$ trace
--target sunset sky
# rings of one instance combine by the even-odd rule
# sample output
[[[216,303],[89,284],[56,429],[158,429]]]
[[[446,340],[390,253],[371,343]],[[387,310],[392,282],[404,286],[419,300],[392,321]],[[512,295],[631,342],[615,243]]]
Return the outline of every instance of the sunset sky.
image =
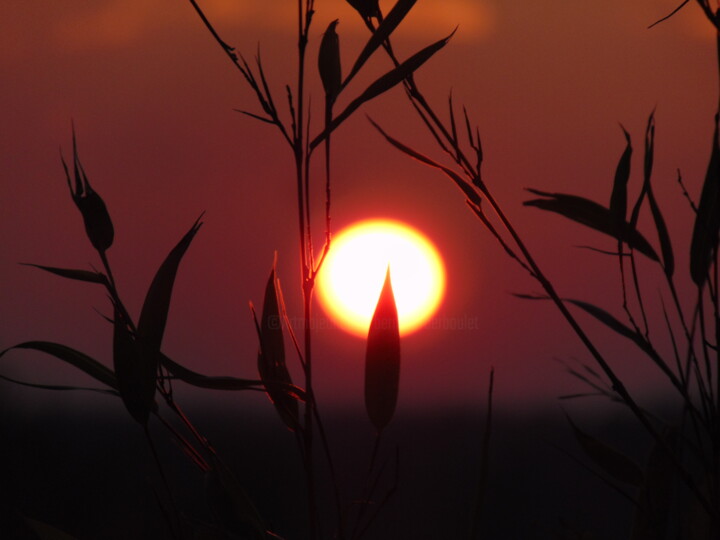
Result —
[[[95,310],[111,316],[109,303],[100,287],[72,282],[17,264],[21,262],[80,268],[99,265],[65,185],[59,154],[71,155],[71,121],[76,126],[80,156],[93,186],[105,200],[115,225],[116,239],[109,253],[121,293],[136,316],[147,288],[162,259],[204,210],[204,224],[179,269],[163,350],[175,360],[204,373],[256,377],[257,340],[247,301],[260,303],[275,251],[290,315],[300,320],[296,201],[291,154],[274,129],[233,110],[260,111],[250,91],[185,0],[70,0],[63,2],[9,2],[0,21],[0,104],[4,129],[0,133],[0,300],[0,349],[30,339],[58,340],[111,364],[111,328]],[[630,190],[636,194],[641,180],[642,139],[648,115],[656,108],[657,135],[654,186],[674,237],[679,270],[685,277],[692,215],[675,179],[680,168],[691,195],[697,200],[709,155],[718,90],[714,34],[694,1],[670,20],[648,31],[647,26],[673,9],[680,0],[506,2],[501,0],[420,0],[393,39],[401,58],[459,28],[450,43],[420,70],[417,81],[443,115],[450,90],[480,128],[485,154],[484,177],[563,296],[588,299],[619,315],[622,307],[615,260],[573,246],[614,247],[609,239],[522,204],[525,187],[579,194],[607,204],[616,163],[625,146],[620,123],[631,133],[636,151]],[[496,398],[507,406],[541,403],[551,406],[558,395],[583,389],[554,359],[589,358],[552,305],[513,298],[512,292],[539,292],[538,286],[502,252],[446,178],[406,158],[384,142],[365,119],[366,113],[395,136],[424,153],[442,158],[399,88],[360,110],[334,137],[333,225],[337,230],[357,220],[376,217],[401,220],[424,232],[443,254],[447,273],[447,296],[429,327],[404,339],[399,411],[483,403],[490,365],[496,366]],[[284,84],[295,82],[295,4],[287,0],[207,0],[201,3],[225,40],[251,59],[259,46],[276,101],[284,105]],[[327,323],[317,308],[317,391],[320,404],[361,409],[364,342]],[[316,0],[317,15],[311,33],[309,68],[312,104],[320,107],[323,95],[314,63],[320,38],[329,21],[338,18],[344,70],[348,69],[368,35],[358,16],[343,0]],[[615,367],[646,397],[656,392],[651,367],[634,349],[592,324],[591,332]],[[25,379],[49,383],[86,381],[50,357],[17,352],[4,358],[0,372]],[[3,385],[2,391],[30,397],[43,408],[58,402],[104,402],[101,397],[50,395]],[[380,53],[348,91],[352,97],[390,66]],[[322,228],[323,188],[319,168],[315,177],[316,231]],[[642,267],[650,273],[648,295],[657,307],[658,267]],[[690,304],[690,280],[683,276],[680,289]],[[655,243],[647,214],[640,226]],[[315,107],[313,132],[318,133],[322,111]],[[202,392],[197,398],[207,404],[217,397]],[[225,398],[260,403],[257,396]],[[661,325],[659,312],[650,319]]]

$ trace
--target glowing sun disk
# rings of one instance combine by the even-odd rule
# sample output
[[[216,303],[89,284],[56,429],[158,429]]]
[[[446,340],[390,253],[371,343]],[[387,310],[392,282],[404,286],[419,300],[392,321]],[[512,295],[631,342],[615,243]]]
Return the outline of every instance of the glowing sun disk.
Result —
[[[443,263],[436,249],[429,240],[416,230],[402,223],[388,220],[369,220],[353,224],[334,237],[330,251],[318,276],[317,290],[321,305],[331,318],[345,330],[363,336],[367,335],[368,327],[376,306],[388,266],[390,270],[392,285],[398,310],[400,334],[408,334],[418,329],[433,315],[443,297],[445,286],[445,273]]]

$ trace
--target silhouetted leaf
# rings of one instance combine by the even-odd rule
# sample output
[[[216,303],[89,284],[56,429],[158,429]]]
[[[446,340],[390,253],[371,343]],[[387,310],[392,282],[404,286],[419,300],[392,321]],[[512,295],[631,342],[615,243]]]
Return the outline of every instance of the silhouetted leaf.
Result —
[[[20,263],[26,266],[30,266],[70,279],[94,283],[107,284],[107,279],[103,273],[85,270],[69,269],[51,267],[29,263]]]
[[[265,527],[257,510],[238,480],[231,470],[215,457],[212,462],[212,468],[206,473],[205,480],[206,493],[209,507],[216,521],[228,531],[244,539],[262,540],[266,538]]]
[[[0,352],[0,358],[12,349],[27,349],[40,351],[53,356],[79,369],[90,376],[113,389],[117,389],[118,385],[116,377],[112,370],[88,356],[67,346],[51,342],[39,341],[29,341],[8,348]]]
[[[218,390],[237,391],[244,390],[257,389],[265,386],[265,383],[261,380],[244,379],[227,376],[206,376],[189,369],[174,361],[162,353],[160,353],[160,360],[167,370],[176,378],[186,383],[197,387]],[[295,399],[305,401],[305,392],[300,388],[291,384],[276,382],[275,383],[268,381],[267,385],[276,388],[278,392],[284,392]]]
[[[423,49],[392,70],[383,75],[367,87],[363,93],[352,101],[338,116],[333,119],[329,126],[312,141],[310,147],[314,148],[319,144],[335,129],[363,104],[371,100],[400,83],[432,57],[435,53],[445,46],[453,34]]]
[[[275,265],[273,265],[266,287],[262,314],[258,327],[260,346],[260,350],[258,354],[258,369],[261,379],[265,385],[268,396],[285,424],[290,430],[295,431],[299,426],[299,417],[297,400],[278,387],[276,383],[293,384],[285,360],[284,340],[282,329],[282,319],[280,315],[279,292],[275,271]]]
[[[321,42],[318,58],[318,67],[323,86],[327,99],[330,103],[334,102],[341,89],[342,81],[339,38],[336,28],[339,21],[336,19],[329,24]]]
[[[400,364],[400,343],[398,315],[390,277],[390,268],[388,268],[383,286],[368,332],[365,373],[365,402],[368,415],[378,432],[382,431],[390,421],[394,413],[397,401],[399,386]]]
[[[415,4],[417,0],[399,0],[384,18],[368,41],[356,60],[353,66],[342,85],[344,88],[358,72],[370,57],[392,33],[402,21]],[[367,15],[363,12],[375,11],[379,15],[378,0],[373,0],[369,2],[362,2],[362,0],[357,0],[358,4],[362,3],[369,4],[362,9],[351,2],[356,9],[365,17],[369,17],[374,15]]]
[[[720,230],[720,148],[718,142],[718,118],[716,114],[712,151],[699,204],[691,242],[690,263],[691,276],[696,285],[700,288],[704,285],[711,262],[718,245],[718,234]]]
[[[379,4],[378,0],[347,0],[348,3],[358,11],[363,18],[378,17],[380,16]]]
[[[559,193],[550,193],[528,188],[531,193],[545,197],[541,199],[532,199],[524,202],[524,206],[532,206],[558,214],[620,240],[621,239],[634,249],[655,261],[659,260],[655,251],[645,238],[636,229],[626,222],[619,231],[610,210],[591,200],[577,196]]]
[[[440,170],[453,180],[467,198],[478,206],[481,206],[481,199],[479,195],[470,184],[451,169],[440,164],[420,153],[405,145],[396,139],[387,134],[380,126],[371,119],[368,119],[373,125],[386,139],[391,144],[409,156],[425,164]]]
[[[120,395],[128,411],[134,419],[142,425],[146,425],[150,413],[153,407],[156,384],[158,361],[158,353],[135,338],[128,327],[120,312],[116,306],[114,320],[113,351],[113,362]]]
[[[158,270],[150,286],[145,299],[139,320],[137,329],[139,338],[143,340],[143,345],[152,350],[159,351],[166,324],[173,287],[178,268],[182,258],[202,223],[199,217],[191,228],[171,251]]]
[[[649,118],[646,130],[645,143],[644,178],[644,191],[647,193],[648,201],[656,228],[663,258],[663,269],[668,277],[673,277],[675,265],[671,239],[663,216],[655,197],[652,188],[651,180],[654,157],[654,136],[655,130],[653,113]]]
[[[644,478],[643,474],[639,467],[631,460],[626,456],[602,442],[585,433],[576,426],[568,415],[566,416],[571,426],[576,439],[580,444],[587,456],[606,473],[616,480],[635,486],[641,486]]]
[[[116,391],[111,389],[86,387],[63,385],[53,385],[37,383],[32,383],[25,381],[23,381],[9,377],[0,374],[0,379],[15,384],[32,388],[38,389],[58,391],[84,391],[93,392],[111,395],[119,397],[119,393]]]
[[[627,202],[627,187],[629,179],[632,150],[630,134],[622,127],[626,140],[626,147],[617,165],[609,207],[612,222],[616,230],[623,231],[623,226],[626,222]]]

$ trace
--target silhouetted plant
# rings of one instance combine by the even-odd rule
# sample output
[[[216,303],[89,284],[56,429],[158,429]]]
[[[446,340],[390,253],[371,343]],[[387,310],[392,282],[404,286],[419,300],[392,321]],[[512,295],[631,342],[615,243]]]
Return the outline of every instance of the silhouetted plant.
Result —
[[[208,500],[215,522],[210,528],[219,539],[224,533],[240,538],[274,538],[236,478],[174,400],[173,384],[178,380],[197,387],[224,390],[253,390],[266,392],[286,427],[295,434],[303,464],[308,488],[308,536],[313,540],[323,535],[318,520],[316,453],[316,429],[330,468],[337,516],[336,538],[361,538],[396,489],[397,477],[382,497],[376,493],[383,470],[375,467],[381,433],[393,417],[398,393],[400,366],[400,342],[396,307],[388,273],[368,335],[365,398],[368,415],[377,431],[367,483],[354,523],[349,523],[350,508],[342,501],[329,446],[313,389],[312,297],[317,275],[331,246],[331,138],[335,131],[363,105],[404,82],[449,41],[450,35],[424,48],[381,75],[335,110],[351,89],[351,82],[380,47],[387,47],[392,34],[409,13],[416,0],[399,0],[384,18],[376,0],[349,2],[374,30],[349,70],[343,77],[337,20],[330,23],[321,40],[317,65],[325,95],[322,128],[313,135],[306,92],[307,48],[315,8],[313,0],[298,0],[298,50],[296,83],[285,85],[288,112],[279,112],[258,52],[254,68],[222,39],[195,0],[189,0],[196,13],[254,93],[262,112],[239,111],[248,116],[276,127],[294,157],[303,308],[301,340],[288,319],[274,263],[270,273],[259,318],[252,307],[259,340],[258,366],[259,380],[228,377],[209,377],[186,368],[162,353],[162,344],[175,278],[183,257],[203,223],[198,219],[163,261],[149,288],[139,317],[136,321],[126,308],[117,289],[107,252],[113,244],[114,227],[105,203],[90,184],[79,157],[73,128],[73,180],[66,162],[62,160],[71,194],[82,216],[86,233],[102,264],[102,270],[82,270],[30,265],[66,278],[103,285],[112,303],[113,369],[76,350],[57,343],[30,341],[0,351],[0,358],[12,349],[31,349],[47,353],[83,371],[108,388],[96,389],[120,398],[131,417],[143,427],[171,502],[163,507],[169,528],[178,539],[189,535],[190,525],[172,505],[172,497],[162,464],[155,450],[149,427],[150,418],[157,417],[205,476]],[[324,243],[316,253],[310,208],[311,160],[316,149],[324,143],[325,217]],[[293,384],[287,364],[284,329],[289,334],[304,374],[303,388]],[[20,384],[53,390],[77,390],[82,388],[41,385],[0,377]],[[183,434],[163,417],[167,409],[185,425]],[[378,495],[379,502],[372,513],[366,517],[367,504]]]
[[[610,236],[616,241],[616,251],[595,250],[617,256],[621,275],[624,321],[597,305],[581,300],[561,297],[494,196],[481,171],[483,155],[478,128],[473,129],[467,113],[463,107],[464,136],[459,135],[452,96],[449,100],[449,122],[444,122],[428,102],[411,76],[404,81],[407,96],[441,150],[456,164],[452,169],[404,144],[370,120],[389,143],[407,155],[446,174],[463,193],[467,205],[503,248],[544,290],[544,295],[517,295],[525,298],[553,301],[602,373],[584,364],[582,372],[571,367],[568,371],[589,385],[591,392],[583,395],[601,395],[624,404],[653,439],[653,448],[644,471],[626,456],[581,430],[568,416],[571,429],[587,457],[601,470],[604,478],[633,502],[636,509],[632,538],[717,538],[720,533],[720,371],[717,344],[720,340],[720,311],[718,297],[718,237],[720,230],[720,148],[718,144],[718,118],[716,114],[710,161],[699,203],[692,208],[696,214],[687,268],[697,290],[697,299],[689,317],[682,309],[675,283],[675,258],[668,229],[651,187],[655,129],[654,112],[649,118],[645,134],[643,185],[629,215],[628,186],[633,149],[630,134],[623,129],[626,145],[617,167],[608,207],[580,196],[529,189],[537,197],[524,203],[562,216]],[[640,405],[572,312],[571,305],[592,317],[595,321],[634,343],[667,379],[682,402],[679,424],[663,421]],[[660,266],[681,328],[674,330],[663,304],[663,313],[673,348],[670,360],[659,352],[650,334],[644,298],[641,293],[641,280],[635,259],[638,252]],[[661,255],[637,228],[640,210],[649,206]],[[714,13],[707,0],[696,1],[717,31],[720,46],[720,10]],[[389,39],[383,45],[393,62],[397,64]],[[639,314],[629,307],[628,295],[633,294]],[[684,486],[679,494],[673,491],[676,479]],[[363,15],[368,28],[375,30],[371,18]],[[662,22],[690,2],[686,0]],[[631,489],[638,491],[634,497],[626,491]]]

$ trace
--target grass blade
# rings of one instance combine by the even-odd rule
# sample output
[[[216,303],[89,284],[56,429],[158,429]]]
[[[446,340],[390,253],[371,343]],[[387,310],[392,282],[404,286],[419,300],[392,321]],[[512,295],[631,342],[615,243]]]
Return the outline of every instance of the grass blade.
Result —
[[[617,165],[609,207],[612,221],[617,231],[621,231],[626,220],[627,204],[627,188],[629,180],[632,151],[631,141],[629,133],[622,127],[626,140],[626,147]]]
[[[388,268],[384,284],[368,332],[365,373],[365,402],[368,416],[378,432],[382,431],[390,421],[394,413],[397,401],[399,386],[400,364],[400,343],[398,317],[390,276],[390,268]]]
[[[362,105],[389,90],[404,80],[420,67],[436,53],[445,46],[454,33],[426,47],[370,84],[363,93],[352,101],[331,123],[325,130],[313,139],[310,148],[314,148],[319,144],[334,130]]]
[[[108,284],[106,276],[100,272],[75,269],[68,269],[39,265],[31,263],[19,263],[25,266],[34,267],[69,279],[93,283]]]
[[[558,214],[620,240],[621,239],[634,249],[655,261],[659,261],[657,254],[653,248],[637,229],[626,221],[618,231],[614,215],[610,210],[595,202],[582,197],[567,194],[546,192],[534,189],[528,188],[531,193],[542,196],[542,198],[524,201],[522,205],[535,207]]]
[[[297,400],[279,387],[277,383],[292,385],[292,381],[286,363],[279,299],[279,285],[276,278],[275,264],[273,266],[266,287],[262,314],[259,324],[257,322],[260,344],[260,350],[258,354],[258,371],[266,389],[267,395],[275,407],[285,425],[292,431],[296,431],[299,427],[299,409]]]
[[[720,210],[718,206],[720,195],[720,148],[718,142],[718,116],[716,114],[711,157],[702,191],[692,237],[690,259],[691,276],[695,284],[700,288],[704,285],[710,265],[718,244],[718,233],[720,229]]]
[[[8,348],[0,352],[0,358],[12,349],[27,349],[40,351],[55,357],[77,368],[102,383],[113,389],[118,389],[118,385],[116,377],[112,370],[85,354],[64,345],[51,342],[39,341],[31,341],[18,344]]]
[[[376,50],[381,46],[383,42],[389,38],[392,33],[402,21],[412,8],[417,0],[399,0],[384,18],[368,41],[356,60],[352,68],[343,82],[341,86],[345,87],[360,70],[373,53]],[[375,1],[371,9],[362,9],[354,4],[352,5],[365,17],[372,16],[365,14],[374,11],[379,13],[377,6],[377,1]]]
[[[114,321],[113,346],[113,361],[121,398],[131,416],[143,426],[147,425],[148,418],[154,404],[156,385],[158,355],[151,349],[145,346],[132,335],[124,318],[116,306]]]
[[[138,325],[138,335],[149,348],[159,351],[166,324],[172,291],[179,264],[183,256],[197,232],[202,225],[199,217],[191,228],[174,248],[170,252],[156,273],[148,291],[143,305]]]

